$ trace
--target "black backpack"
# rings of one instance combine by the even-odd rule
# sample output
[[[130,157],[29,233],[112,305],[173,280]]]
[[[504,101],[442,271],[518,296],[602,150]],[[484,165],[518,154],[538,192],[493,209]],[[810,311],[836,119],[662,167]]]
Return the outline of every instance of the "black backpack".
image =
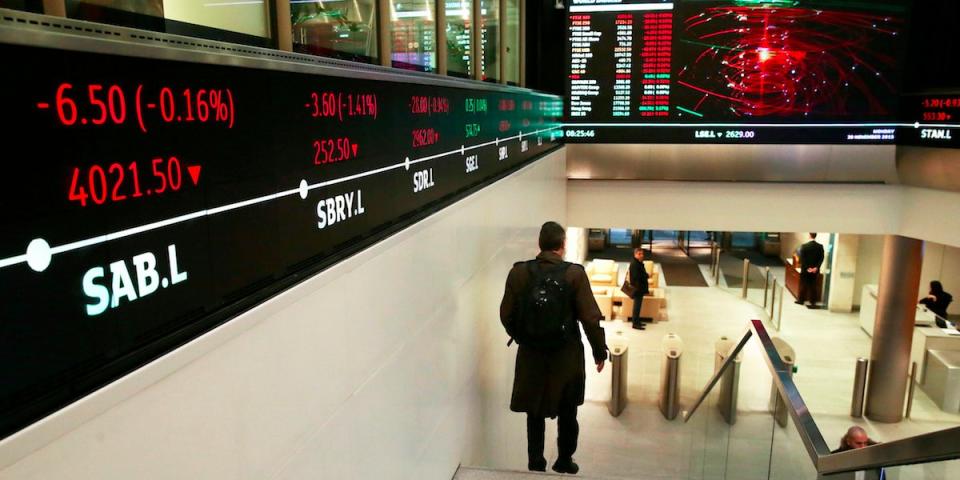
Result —
[[[566,284],[565,277],[567,269],[572,265],[568,262],[542,267],[536,259],[525,262],[529,275],[529,282],[514,308],[514,323],[511,334],[519,344],[543,350],[557,350],[579,334],[573,312],[573,296],[570,286]]]

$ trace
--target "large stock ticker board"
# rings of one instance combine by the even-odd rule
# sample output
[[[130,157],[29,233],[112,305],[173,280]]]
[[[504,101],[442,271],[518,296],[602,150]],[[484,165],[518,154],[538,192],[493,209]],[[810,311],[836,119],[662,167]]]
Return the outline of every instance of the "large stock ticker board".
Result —
[[[316,271],[556,148],[562,107],[559,97],[479,84],[432,81],[384,74],[191,52],[172,58],[172,50],[84,38],[79,52],[25,45],[8,33],[0,38],[0,56],[7,67],[0,79],[0,101],[6,119],[0,138],[8,171],[0,199],[5,211],[0,248],[0,436],[5,435],[180,344]]]
[[[800,143],[869,144],[894,143],[898,126],[901,71],[910,9],[908,0],[849,2],[830,0],[571,0],[568,12],[567,48],[569,64],[565,118],[565,139],[570,142],[733,143]]]

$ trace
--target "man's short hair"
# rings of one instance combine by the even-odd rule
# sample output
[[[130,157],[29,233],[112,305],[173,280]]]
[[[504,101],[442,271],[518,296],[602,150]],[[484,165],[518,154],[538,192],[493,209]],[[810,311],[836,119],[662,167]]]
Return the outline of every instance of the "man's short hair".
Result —
[[[858,426],[853,426],[848,429],[848,430],[846,434],[846,437],[851,437],[855,435],[858,435],[867,436],[866,432],[862,427]]]
[[[634,250],[634,254],[639,253],[644,253],[642,247],[635,247]]]
[[[815,239],[817,237],[817,233],[815,232],[809,232],[810,237]]]
[[[548,221],[542,225],[539,236],[539,246],[542,251],[552,251],[560,249],[564,245],[565,237],[565,230],[558,222]]]

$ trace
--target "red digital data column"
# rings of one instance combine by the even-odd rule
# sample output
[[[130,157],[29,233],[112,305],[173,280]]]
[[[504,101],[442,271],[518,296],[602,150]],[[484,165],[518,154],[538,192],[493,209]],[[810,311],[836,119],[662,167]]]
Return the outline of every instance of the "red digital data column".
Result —
[[[642,78],[642,89],[639,108],[642,117],[668,117],[670,110],[670,97],[673,12],[649,12],[642,15],[642,47],[640,51]]]
[[[922,122],[953,122],[960,119],[960,96],[952,95],[924,97],[921,101]]]

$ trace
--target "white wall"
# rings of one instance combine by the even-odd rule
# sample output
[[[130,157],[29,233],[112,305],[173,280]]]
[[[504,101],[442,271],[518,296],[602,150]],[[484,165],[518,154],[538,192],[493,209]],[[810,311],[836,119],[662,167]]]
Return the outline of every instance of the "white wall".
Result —
[[[901,221],[900,234],[906,236],[938,243],[955,247],[960,247],[960,193],[934,190],[911,187],[902,187],[903,193],[903,216]]]
[[[585,262],[588,252],[588,229],[580,227],[574,227],[566,226],[566,245],[564,258],[566,261],[583,264]]]
[[[568,185],[568,220],[570,224],[595,228],[617,228],[623,225],[639,225],[653,229],[736,231],[827,232],[876,235],[895,234],[960,247],[960,193],[891,185],[649,181],[625,180],[569,180]]]
[[[504,279],[513,262],[535,255],[538,228],[545,219],[565,221],[565,158],[562,150],[314,277],[202,337],[77,402],[0,443],[0,479],[143,479],[147,478],[232,479],[450,479],[460,461],[478,457],[506,435],[523,438],[523,417],[506,415],[514,349],[507,349],[497,315]],[[502,417],[495,427],[487,428],[485,416],[494,411]]]
[[[901,187],[888,185],[740,183],[726,182],[674,182],[609,180],[570,180],[568,184],[568,218],[571,225],[599,228],[616,228],[626,225],[640,225],[650,229],[801,232],[806,231],[854,233],[888,233],[898,229],[901,209]]]
[[[856,272],[859,256],[859,248],[860,236],[855,234],[838,234],[836,238],[832,260],[829,290],[829,298],[828,309],[833,312],[852,312],[855,303],[858,299],[860,294],[856,287]]]
[[[860,235],[859,250],[857,260],[855,284],[854,283],[855,294],[854,305],[859,307],[863,284],[878,284],[879,282],[884,242],[883,236],[875,235]]]

